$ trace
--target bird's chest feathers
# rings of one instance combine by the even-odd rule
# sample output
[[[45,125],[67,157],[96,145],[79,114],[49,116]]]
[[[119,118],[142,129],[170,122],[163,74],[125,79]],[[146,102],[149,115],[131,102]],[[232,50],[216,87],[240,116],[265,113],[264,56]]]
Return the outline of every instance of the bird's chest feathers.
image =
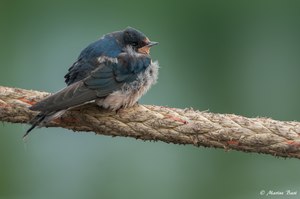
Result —
[[[158,75],[158,69],[159,67],[157,62],[152,62],[146,69],[146,70],[138,74],[136,80],[133,81],[129,83],[125,83],[120,90],[116,91],[115,91],[109,95],[105,98],[97,100],[97,104],[104,107],[104,108],[108,108],[113,110],[117,110],[121,108],[125,108],[133,106],[139,99],[142,95],[146,93],[151,86],[156,83]]]

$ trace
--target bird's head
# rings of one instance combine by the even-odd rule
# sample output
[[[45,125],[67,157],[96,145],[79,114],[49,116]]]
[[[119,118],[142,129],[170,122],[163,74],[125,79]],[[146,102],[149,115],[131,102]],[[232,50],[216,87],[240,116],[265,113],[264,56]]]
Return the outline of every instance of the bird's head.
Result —
[[[122,31],[123,34],[122,35],[123,44],[126,46],[128,46],[132,47],[135,51],[140,53],[147,54],[147,56],[150,52],[150,48],[153,46],[158,44],[158,42],[154,42],[149,40],[143,33],[133,28],[129,27]]]

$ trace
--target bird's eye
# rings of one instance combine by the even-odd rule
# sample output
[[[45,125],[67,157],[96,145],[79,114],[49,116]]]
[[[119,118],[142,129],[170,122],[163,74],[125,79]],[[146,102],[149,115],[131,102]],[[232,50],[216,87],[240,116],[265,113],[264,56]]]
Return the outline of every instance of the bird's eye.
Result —
[[[132,42],[132,44],[130,45],[134,46],[138,46],[138,43],[136,42]]]

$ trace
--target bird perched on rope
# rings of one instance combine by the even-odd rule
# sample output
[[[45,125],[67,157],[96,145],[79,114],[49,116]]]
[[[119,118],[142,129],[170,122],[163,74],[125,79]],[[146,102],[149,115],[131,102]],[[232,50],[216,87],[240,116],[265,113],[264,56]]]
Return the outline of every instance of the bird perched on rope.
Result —
[[[158,74],[158,63],[151,60],[150,54],[150,48],[159,43],[150,41],[143,33],[133,28],[129,27],[124,30],[114,32],[104,35],[103,37],[87,46],[80,54],[76,62],[69,68],[68,72],[65,76],[65,80],[67,87],[49,96],[29,108],[40,113],[31,121],[32,126],[27,131],[23,137],[25,138],[29,133],[33,129],[38,125],[42,125],[60,116],[67,110],[71,108],[94,100],[100,106],[114,111],[119,109],[133,106],[146,91],[156,82]]]

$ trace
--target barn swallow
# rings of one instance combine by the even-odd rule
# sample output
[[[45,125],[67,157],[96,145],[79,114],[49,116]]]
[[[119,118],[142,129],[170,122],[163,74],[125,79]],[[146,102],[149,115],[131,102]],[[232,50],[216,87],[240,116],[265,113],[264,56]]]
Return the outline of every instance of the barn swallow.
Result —
[[[67,87],[49,96],[28,108],[33,111],[38,111],[39,113],[31,122],[32,126],[25,132],[24,138],[37,126],[41,126],[62,115],[66,110],[83,104],[89,102],[94,101],[101,107],[115,111],[124,108],[130,107],[137,103],[138,99],[157,81],[159,65],[157,61],[153,62],[150,56],[150,48],[159,43],[151,41],[141,32],[133,28],[129,27],[124,30],[113,32],[105,35],[98,40],[87,46],[80,54],[76,62],[69,68],[68,73],[64,76]]]

